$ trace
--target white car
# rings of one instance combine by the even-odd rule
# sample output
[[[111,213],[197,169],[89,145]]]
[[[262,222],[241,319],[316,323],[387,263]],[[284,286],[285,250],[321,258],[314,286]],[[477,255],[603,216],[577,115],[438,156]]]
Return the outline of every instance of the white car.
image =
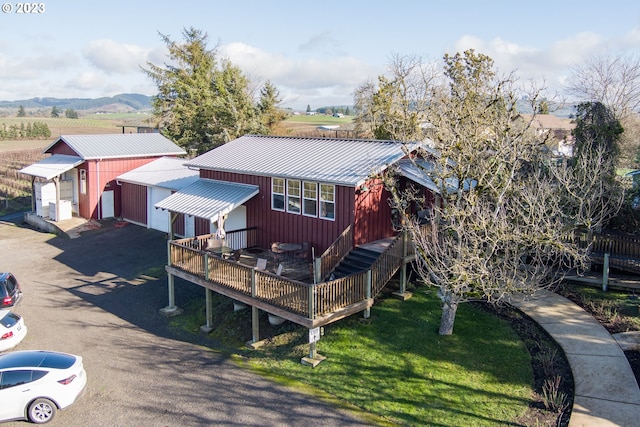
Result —
[[[82,357],[65,353],[37,350],[11,351],[0,356],[0,421],[26,419],[34,423],[40,424],[45,423],[53,419],[58,409],[63,409],[73,404],[84,391],[87,380]]]
[[[13,348],[23,340],[27,332],[27,328],[21,316],[6,309],[0,309],[0,352]]]

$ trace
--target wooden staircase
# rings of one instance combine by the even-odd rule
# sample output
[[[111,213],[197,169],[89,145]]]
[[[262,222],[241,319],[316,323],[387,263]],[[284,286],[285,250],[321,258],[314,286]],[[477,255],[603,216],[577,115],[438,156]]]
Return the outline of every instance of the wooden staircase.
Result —
[[[333,280],[351,275],[360,272],[368,270],[382,253],[360,247],[356,247],[351,250],[338,264],[330,274],[330,280]]]

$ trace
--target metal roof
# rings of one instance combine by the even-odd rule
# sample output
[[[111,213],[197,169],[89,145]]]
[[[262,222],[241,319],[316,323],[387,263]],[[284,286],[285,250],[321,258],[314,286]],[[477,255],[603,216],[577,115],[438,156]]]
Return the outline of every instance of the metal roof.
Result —
[[[47,153],[52,147],[61,142],[65,143],[68,146],[80,157],[86,160],[95,159],[120,158],[155,156],[173,156],[186,154],[187,152],[159,133],[129,133],[127,134],[70,135],[63,135],[59,137],[43,151]]]
[[[219,215],[225,215],[244,203],[259,193],[259,186],[207,179],[203,178],[173,194],[165,199],[155,204],[155,208],[161,209],[207,219],[211,221],[216,221]]]
[[[269,176],[316,181],[348,186],[357,186],[363,183],[374,173],[379,173],[404,156],[402,149],[402,143],[393,141],[349,139],[274,137],[270,136],[246,135],[229,142],[189,161],[185,164],[191,167],[252,175]]]
[[[152,186],[169,189],[176,191],[181,189],[195,182],[199,177],[199,171],[188,169],[184,164],[186,159],[162,157],[147,164],[125,173],[117,177],[117,181],[146,186]]]
[[[84,161],[82,158],[75,156],[56,154],[39,161],[20,170],[19,172],[27,175],[44,178],[44,179],[49,180],[66,172],[83,163]]]
[[[430,172],[435,170],[435,165],[431,162],[427,160],[421,159],[412,160],[408,159],[402,159],[397,164],[399,173],[405,177],[427,188],[437,194],[441,194],[441,187],[429,177]],[[460,183],[458,178],[450,177],[445,180],[447,194],[451,194],[459,191]],[[462,190],[467,191],[477,186],[477,180],[467,178],[462,181]]]

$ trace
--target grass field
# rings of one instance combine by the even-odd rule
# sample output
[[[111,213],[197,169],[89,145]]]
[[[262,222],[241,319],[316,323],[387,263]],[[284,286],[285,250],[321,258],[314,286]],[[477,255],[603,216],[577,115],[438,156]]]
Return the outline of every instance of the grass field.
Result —
[[[233,312],[229,299],[214,295],[214,329],[209,336],[241,353],[246,364],[257,371],[282,383],[311,390],[336,399],[342,404],[359,408],[377,419],[372,425],[490,426],[505,425],[523,425],[521,418],[527,410],[532,394],[533,375],[530,355],[522,340],[518,337],[507,321],[466,304],[459,308],[454,336],[438,335],[440,304],[434,289],[419,287],[411,300],[403,301],[393,298],[382,298],[373,306],[369,320],[357,315],[325,327],[325,333],[318,344],[318,351],[329,359],[314,368],[302,365],[299,360],[308,352],[308,330],[287,322],[273,331],[275,335],[257,350],[246,351],[243,343],[250,338],[250,310]],[[184,314],[170,319],[172,327],[197,334],[205,319],[204,300],[194,300],[192,305],[184,306]],[[539,426],[549,425],[540,420]]]

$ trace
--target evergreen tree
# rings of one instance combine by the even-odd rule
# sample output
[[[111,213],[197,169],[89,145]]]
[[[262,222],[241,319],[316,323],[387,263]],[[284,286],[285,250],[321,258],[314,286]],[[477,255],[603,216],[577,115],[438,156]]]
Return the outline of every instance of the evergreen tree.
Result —
[[[24,108],[21,104],[19,107],[19,109],[17,115],[17,117],[25,117],[26,115],[26,113]]]
[[[184,43],[177,43],[161,33],[161,38],[168,48],[171,65],[159,66],[147,61],[147,68],[142,70],[157,84],[158,93],[153,99],[154,114],[159,120],[162,133],[182,147],[202,153],[246,133],[260,133],[264,130],[255,103],[248,78],[228,60],[219,60],[217,47],[209,49],[207,45],[207,34],[194,28],[183,30]]]
[[[281,98],[277,89],[270,81],[267,81],[261,91],[258,106],[262,119],[263,124],[270,130],[274,130],[272,129],[285,118],[285,114],[279,106],[281,102]]]
[[[60,113],[59,109],[55,106],[53,106],[51,110],[50,116],[53,118],[57,118],[60,117]]]

